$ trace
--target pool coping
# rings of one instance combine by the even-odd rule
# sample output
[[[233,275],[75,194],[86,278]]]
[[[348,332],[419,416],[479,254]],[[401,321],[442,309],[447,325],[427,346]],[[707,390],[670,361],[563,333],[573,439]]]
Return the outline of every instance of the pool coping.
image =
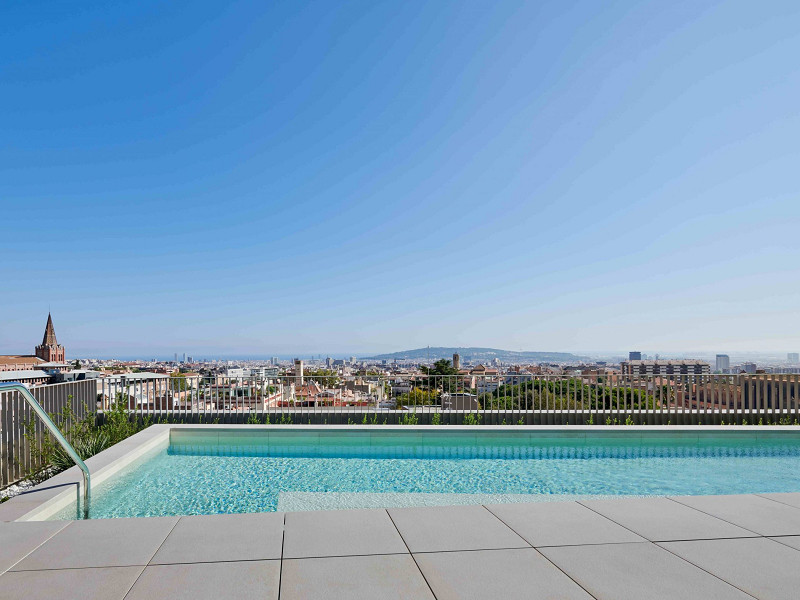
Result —
[[[373,433],[383,436],[390,434],[408,438],[434,432],[437,436],[460,438],[475,436],[489,438],[512,435],[516,439],[535,438],[568,439],[572,442],[589,437],[619,440],[651,440],[680,439],[685,442],[700,441],[700,437],[716,439],[752,438],[757,441],[779,439],[789,435],[800,436],[800,428],[793,426],[732,426],[728,428],[717,425],[660,426],[656,425],[632,426],[574,425],[561,426],[543,425],[468,425],[464,426],[355,425],[289,425],[159,424],[151,426],[85,461],[91,473],[93,487],[100,484],[149,452],[168,445],[173,431],[199,431],[206,437],[210,434],[219,435],[223,432],[250,432],[258,437],[269,436],[271,432],[287,432],[323,433],[322,437],[370,437]],[[78,498],[82,475],[78,467],[72,467],[0,505],[0,521],[37,521],[47,519],[72,503]]]

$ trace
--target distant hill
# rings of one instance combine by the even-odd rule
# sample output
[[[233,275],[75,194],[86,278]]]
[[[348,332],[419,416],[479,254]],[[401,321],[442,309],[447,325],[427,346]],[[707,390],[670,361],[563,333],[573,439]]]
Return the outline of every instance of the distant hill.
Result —
[[[428,347],[372,356],[363,358],[377,360],[436,360],[444,358],[451,359],[454,353],[458,353],[462,361],[469,362],[488,362],[495,358],[503,362],[578,362],[588,358],[569,353],[555,352],[513,351],[492,348],[470,347]]]

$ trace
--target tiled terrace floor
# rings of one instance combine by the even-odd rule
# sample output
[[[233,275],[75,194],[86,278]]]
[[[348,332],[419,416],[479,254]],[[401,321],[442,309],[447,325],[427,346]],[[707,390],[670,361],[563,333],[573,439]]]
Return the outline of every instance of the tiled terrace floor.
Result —
[[[630,600],[664,599],[699,600],[753,598],[768,600],[800,598],[800,493],[794,494],[626,499],[570,502],[350,511],[278,513],[62,522],[0,522],[0,596],[3,600],[49,598],[85,600],[224,599],[467,599],[577,599]]]

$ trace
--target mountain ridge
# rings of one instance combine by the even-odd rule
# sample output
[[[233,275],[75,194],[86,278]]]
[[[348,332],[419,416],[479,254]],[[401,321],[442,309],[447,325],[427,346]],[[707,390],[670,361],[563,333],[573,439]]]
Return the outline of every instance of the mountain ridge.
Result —
[[[420,348],[370,356],[362,358],[376,360],[435,360],[444,358],[451,359],[454,353],[458,353],[463,361],[489,361],[495,358],[505,362],[510,361],[557,362],[571,362],[583,360],[589,357],[563,352],[515,351],[484,347],[425,347]]]

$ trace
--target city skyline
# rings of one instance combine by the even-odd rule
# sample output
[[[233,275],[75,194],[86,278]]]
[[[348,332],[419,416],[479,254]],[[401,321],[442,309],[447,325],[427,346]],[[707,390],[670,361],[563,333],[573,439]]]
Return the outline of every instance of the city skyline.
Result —
[[[0,297],[0,353],[26,349],[40,335],[41,317],[51,305],[61,337],[74,354],[134,355],[286,353],[377,353],[437,344],[571,352],[648,347],[662,353],[792,352],[800,343],[796,172],[800,75],[792,58],[800,53],[800,5],[779,1],[764,8],[744,2],[615,3],[499,2],[485,7],[460,3],[349,4],[163,3],[148,2],[66,8],[56,3],[26,3],[0,8],[7,30],[0,38],[0,64],[5,92],[0,98],[0,210],[6,227],[0,239],[0,280],[8,283]]]
[[[178,363],[192,362],[192,351],[198,361],[223,360],[265,361],[274,357],[285,361],[300,357],[321,361],[325,358],[355,358],[387,362],[397,360],[404,362],[424,359],[431,360],[449,358],[457,353],[462,354],[466,362],[473,353],[485,357],[491,354],[518,355],[513,359],[505,357],[500,360],[508,364],[559,362],[575,364],[598,359],[624,360],[626,353],[628,360],[652,360],[676,358],[710,358],[713,354],[717,371],[730,367],[731,356],[707,351],[684,352],[634,351],[606,350],[571,353],[552,351],[466,346],[454,347],[429,346],[385,353],[367,352],[354,353],[350,351],[323,352],[318,349],[314,351],[287,353],[282,351],[226,354],[214,353],[198,353],[193,350],[172,351],[171,356],[162,352],[154,352],[139,354],[111,354],[92,352],[75,352],[69,359],[90,358],[149,361],[154,360]],[[0,347],[0,356],[30,358],[35,356],[44,361],[65,362],[65,350],[63,345],[58,344],[51,313],[48,313],[42,344],[35,347],[35,355],[25,353],[24,347],[11,350]],[[800,364],[800,354],[793,352],[782,354],[763,352],[741,352],[733,355],[735,360],[742,361],[759,358],[772,364]],[[721,357],[726,362],[720,367]],[[537,354],[542,356],[524,356]]]

